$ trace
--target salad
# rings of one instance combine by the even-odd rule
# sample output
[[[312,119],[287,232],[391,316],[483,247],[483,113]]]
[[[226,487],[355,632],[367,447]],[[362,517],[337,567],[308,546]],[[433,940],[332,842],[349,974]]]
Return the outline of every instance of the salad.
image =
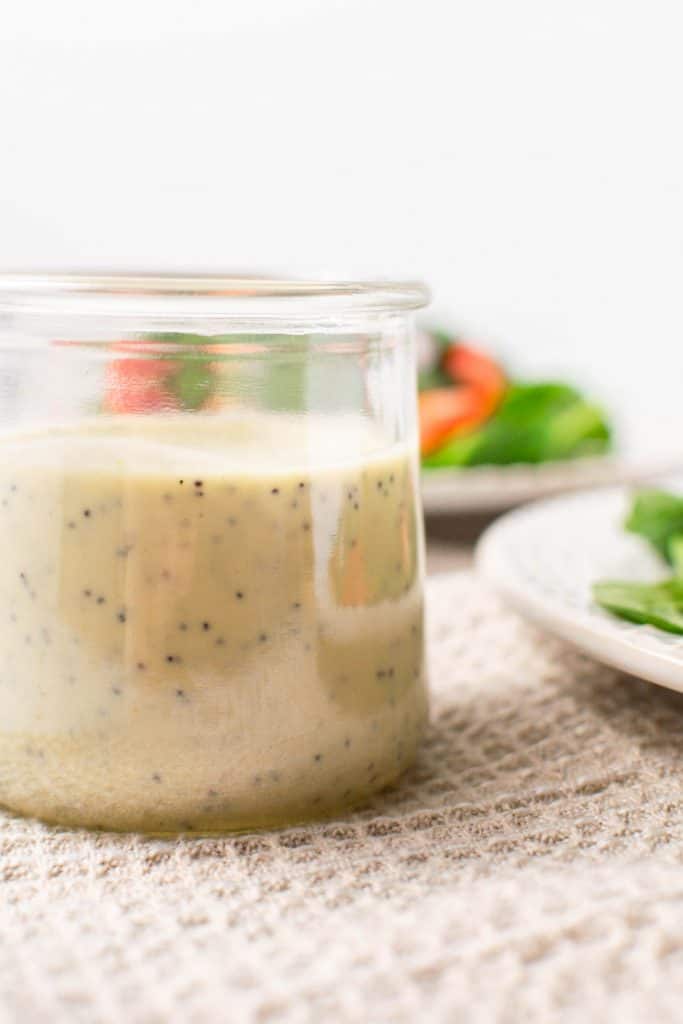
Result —
[[[596,583],[593,588],[593,595],[597,603],[616,616],[635,623],[651,625],[668,632],[683,634],[683,497],[659,490],[640,490],[635,494],[630,512],[624,524],[626,530],[642,536],[670,568],[671,575],[662,581],[655,583],[607,580]]]
[[[611,431],[603,410],[566,382],[554,381],[522,381],[510,377],[499,363],[486,353],[444,332],[427,332],[430,354],[419,375],[419,414],[422,463],[425,468],[536,463],[602,454],[611,448]]]

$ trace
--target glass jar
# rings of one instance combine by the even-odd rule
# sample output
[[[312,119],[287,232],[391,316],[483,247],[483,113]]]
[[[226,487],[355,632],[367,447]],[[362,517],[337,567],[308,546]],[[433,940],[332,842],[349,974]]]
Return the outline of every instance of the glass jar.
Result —
[[[1,540],[0,803],[13,810],[64,825],[164,833],[280,826],[352,807],[395,780],[414,757],[427,711],[423,650],[423,543],[418,478],[413,312],[427,301],[426,288],[415,283],[308,283],[236,278],[0,275],[0,492]]]

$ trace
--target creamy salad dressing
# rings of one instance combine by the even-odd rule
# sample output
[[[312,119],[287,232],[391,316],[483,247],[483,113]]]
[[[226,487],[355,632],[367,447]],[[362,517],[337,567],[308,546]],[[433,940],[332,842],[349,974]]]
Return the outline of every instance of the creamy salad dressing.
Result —
[[[0,680],[0,801],[12,809],[69,824],[158,831],[233,828],[283,824],[353,804],[395,779],[413,758],[426,714],[422,632],[421,545],[413,454],[404,447],[387,448],[359,422],[306,418],[305,428],[294,418],[271,416],[260,419],[122,418],[56,432],[4,436],[0,472],[0,586],[2,673]]]

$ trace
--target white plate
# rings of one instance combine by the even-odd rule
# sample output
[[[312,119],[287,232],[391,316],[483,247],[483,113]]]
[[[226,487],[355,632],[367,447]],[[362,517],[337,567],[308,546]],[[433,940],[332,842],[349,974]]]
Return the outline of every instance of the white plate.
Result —
[[[622,523],[630,501],[628,493],[622,489],[572,495],[540,502],[507,514],[486,531],[479,543],[475,560],[481,573],[516,609],[594,657],[619,669],[676,690],[683,691],[683,637],[621,620],[598,607],[591,598],[591,583],[603,578],[653,581],[667,575],[666,568],[641,538],[624,533]],[[683,491],[683,480],[663,485],[673,490]]]
[[[501,512],[520,504],[560,493],[600,486],[631,483],[680,470],[683,464],[680,452],[652,455],[613,455],[532,465],[486,466],[458,469],[445,468],[422,471],[422,494],[424,509],[427,514],[480,514]]]

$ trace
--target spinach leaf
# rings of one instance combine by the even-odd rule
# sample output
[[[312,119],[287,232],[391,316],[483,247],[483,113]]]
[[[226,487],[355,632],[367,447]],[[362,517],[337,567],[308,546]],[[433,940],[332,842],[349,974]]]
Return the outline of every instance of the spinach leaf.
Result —
[[[664,559],[671,564],[673,560],[670,544],[673,538],[683,534],[683,498],[661,490],[645,489],[635,493],[631,510],[625,524],[626,529],[643,537],[650,542]]]
[[[641,536],[649,542],[663,559],[673,567],[673,578],[655,584],[623,581],[604,581],[596,583],[593,588],[594,598],[600,605],[619,617],[636,623],[649,624],[666,631],[683,635],[683,498],[664,491],[651,489],[637,492],[625,524],[626,529]]]
[[[619,617],[640,624],[649,624],[668,632],[683,635],[683,580],[674,578],[663,582],[654,584],[634,582],[606,581],[596,583],[593,587],[593,595],[598,604]]]
[[[670,560],[674,570],[674,576],[679,579],[683,580],[683,534],[674,534],[669,541],[668,550]]]
[[[611,434],[603,413],[600,408],[577,397],[577,401],[549,416],[546,425],[544,455],[544,460],[558,460],[600,454],[608,448]]]

